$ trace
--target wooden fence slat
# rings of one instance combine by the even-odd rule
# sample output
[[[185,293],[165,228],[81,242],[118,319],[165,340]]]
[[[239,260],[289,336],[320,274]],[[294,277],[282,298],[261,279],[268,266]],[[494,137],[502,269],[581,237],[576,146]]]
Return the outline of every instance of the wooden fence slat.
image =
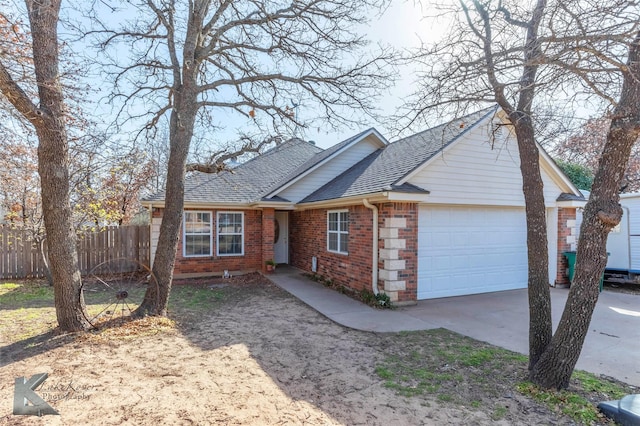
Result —
[[[101,263],[120,258],[131,259],[148,266],[150,262],[150,229],[149,225],[132,226],[108,227],[99,232],[89,232],[78,236],[77,246],[79,267],[82,274],[86,275],[94,268]],[[40,278],[45,276],[45,269],[39,246],[35,244],[29,232],[0,225],[0,279],[14,279],[30,277],[36,277]],[[137,266],[136,262],[124,261],[118,265],[119,272],[133,272]]]

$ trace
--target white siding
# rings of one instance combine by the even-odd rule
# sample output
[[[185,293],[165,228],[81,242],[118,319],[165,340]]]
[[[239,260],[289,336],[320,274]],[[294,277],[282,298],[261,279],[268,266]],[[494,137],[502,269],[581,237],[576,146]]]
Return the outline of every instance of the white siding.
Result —
[[[161,222],[163,218],[152,218],[151,223],[150,249],[150,267],[153,267],[153,263],[158,244],[158,240]]]
[[[440,154],[409,180],[408,182],[430,191],[429,203],[481,205],[525,206],[517,145],[514,138],[510,137],[496,141],[492,147],[485,128],[479,127],[465,135],[449,149]],[[557,198],[563,192],[543,167],[542,172],[546,206],[554,206]]]
[[[624,207],[623,216],[620,227],[620,232],[614,232],[610,233],[607,244],[607,249],[611,254],[607,266],[610,268],[640,270],[640,194],[621,195],[620,203]]]
[[[352,146],[311,173],[305,176],[300,180],[278,193],[278,195],[293,202],[298,202],[318,189],[378,149],[377,138],[368,137]]]
[[[555,283],[557,273],[558,237],[558,208],[551,208],[547,210],[547,229],[548,251],[549,280],[551,285]]]
[[[631,269],[636,270],[640,270],[640,194],[632,198],[621,199],[623,205],[628,207],[630,212],[629,221],[629,227],[631,259]]]

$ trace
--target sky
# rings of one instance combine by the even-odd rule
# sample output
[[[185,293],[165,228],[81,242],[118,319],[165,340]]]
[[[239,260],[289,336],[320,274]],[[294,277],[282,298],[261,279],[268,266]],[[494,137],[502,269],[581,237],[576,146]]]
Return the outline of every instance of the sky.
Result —
[[[446,33],[446,22],[425,17],[420,5],[411,0],[394,0],[382,15],[372,18],[369,29],[365,34],[374,46],[378,43],[389,45],[399,50],[420,46],[421,41],[433,41]],[[384,116],[391,116],[402,104],[405,97],[411,94],[414,81],[416,77],[410,68],[400,69],[401,77],[395,84],[380,94],[379,104]],[[306,138],[313,140],[320,147],[327,148],[369,127],[374,127],[387,138],[391,138],[391,131],[382,123],[370,120],[362,123],[359,127],[351,129],[345,127],[338,132],[314,131],[309,131]]]

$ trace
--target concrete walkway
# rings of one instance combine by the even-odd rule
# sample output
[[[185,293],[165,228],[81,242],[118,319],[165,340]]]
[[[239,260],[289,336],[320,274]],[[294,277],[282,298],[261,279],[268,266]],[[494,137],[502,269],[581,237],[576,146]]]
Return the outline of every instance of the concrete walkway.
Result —
[[[385,332],[409,331],[445,328],[491,344],[524,354],[528,354],[528,303],[526,290],[521,290],[420,301],[417,305],[389,310],[374,309],[304,277],[301,271],[289,266],[279,266],[276,273],[269,275],[269,279],[282,288],[330,319],[344,326],[364,331]],[[606,291],[600,295],[577,367],[590,372],[607,375],[635,386],[640,386],[640,296]],[[560,318],[569,290],[551,288],[554,329]]]

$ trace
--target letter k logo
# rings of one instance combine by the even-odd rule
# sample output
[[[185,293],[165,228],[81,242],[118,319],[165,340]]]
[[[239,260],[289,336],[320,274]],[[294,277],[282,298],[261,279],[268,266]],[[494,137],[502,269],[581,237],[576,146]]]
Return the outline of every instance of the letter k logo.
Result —
[[[37,394],[34,391],[39,385],[45,381],[48,376],[48,373],[34,374],[27,382],[23,376],[15,379],[13,415],[36,415],[40,416],[48,414],[59,415],[59,413],[55,410]],[[32,405],[28,405],[29,401]]]

